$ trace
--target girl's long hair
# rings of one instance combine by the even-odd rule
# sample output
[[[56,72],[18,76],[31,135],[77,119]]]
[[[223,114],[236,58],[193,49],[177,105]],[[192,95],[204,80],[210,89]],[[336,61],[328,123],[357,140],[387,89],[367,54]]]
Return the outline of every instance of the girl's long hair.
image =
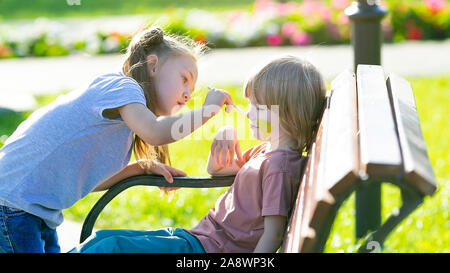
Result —
[[[147,56],[153,54],[157,56],[159,61],[158,64],[162,65],[168,58],[176,56],[191,56],[196,61],[198,57],[206,47],[184,36],[167,35],[160,27],[154,26],[143,30],[134,36],[129,45],[125,54],[125,60],[122,67],[122,71],[125,76],[133,78],[143,89],[146,100],[146,107],[156,114],[156,105],[158,105],[155,89],[154,81],[147,71]],[[133,144],[133,150],[135,157],[140,163],[142,167],[147,168],[154,160],[171,165],[169,153],[167,145],[157,146],[151,146],[135,134]]]

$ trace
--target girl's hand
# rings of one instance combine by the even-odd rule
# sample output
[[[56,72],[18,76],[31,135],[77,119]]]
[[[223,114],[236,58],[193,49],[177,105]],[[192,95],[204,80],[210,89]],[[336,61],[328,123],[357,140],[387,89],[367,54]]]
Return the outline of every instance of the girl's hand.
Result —
[[[238,161],[243,161],[242,155],[239,142],[235,128],[229,126],[225,126],[220,129],[217,134],[212,144],[211,149],[211,159],[215,160],[216,164],[223,167],[232,166],[234,162],[234,154],[236,153]]]
[[[188,175],[186,173],[182,171],[165,164],[155,161],[153,161],[150,165],[145,171],[148,174],[158,174],[164,176],[167,182],[172,183],[173,183],[173,176],[184,176]],[[161,191],[166,192],[179,189],[179,187],[159,187]]]
[[[209,109],[209,112],[216,114],[225,103],[226,105],[226,112],[228,113],[232,110],[233,102],[231,96],[227,91],[219,89],[211,88],[209,88],[210,90],[207,95],[204,102],[204,106],[210,107],[212,106],[216,108],[217,109]]]

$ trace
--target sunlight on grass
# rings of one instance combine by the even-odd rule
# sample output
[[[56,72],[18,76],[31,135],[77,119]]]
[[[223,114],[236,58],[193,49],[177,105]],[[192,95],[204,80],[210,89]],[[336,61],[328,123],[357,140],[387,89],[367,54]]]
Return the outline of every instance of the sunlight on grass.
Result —
[[[450,176],[450,158],[449,129],[447,118],[450,114],[447,107],[450,103],[450,77],[439,78],[426,78],[408,79],[412,84],[422,128],[428,151],[438,183],[438,191],[431,197],[426,197],[423,204],[408,217],[390,234],[385,243],[384,252],[450,252],[450,220],[449,216]],[[227,188],[203,189],[181,189],[177,191],[174,198],[170,201],[161,196],[158,188],[138,186],[123,192],[104,209],[96,224],[96,228],[154,229],[169,226],[191,228],[203,217],[214,204],[218,196],[224,192]],[[187,172],[189,176],[207,176],[205,167],[212,139],[219,128],[226,124],[238,124],[238,131],[244,131],[249,122],[234,110],[229,116],[223,112],[209,121],[191,137],[169,145],[173,166]],[[325,252],[354,252],[356,242],[354,238],[355,228],[354,193],[344,203],[338,213],[325,248]],[[65,218],[82,222],[102,193],[93,193],[78,202],[71,208],[64,211]],[[392,185],[382,185],[382,220],[385,221],[393,210],[401,206],[400,190]],[[247,104],[239,87],[225,87],[231,93],[236,104],[245,108]],[[202,102],[207,91],[206,87],[200,87],[196,94],[196,100],[190,101],[185,111],[198,107],[197,103]],[[240,142],[243,150],[260,143],[249,137]],[[2,134],[12,134],[12,126],[7,119],[0,119],[1,128],[10,128]],[[41,106],[53,100],[55,96],[39,98]],[[16,116],[16,126],[20,123]],[[245,134],[239,137],[245,139]]]
[[[450,252],[450,220],[449,216],[450,176],[450,153],[450,145],[448,140],[450,129],[446,118],[450,116],[448,108],[450,101],[450,77],[445,78],[424,78],[408,79],[411,83],[414,93],[422,130],[427,144],[428,152],[438,184],[438,191],[431,197],[425,197],[423,204],[409,216],[390,234],[385,243],[383,252]],[[345,201],[338,214],[326,246],[326,252],[354,252],[355,216],[354,207],[355,199],[353,193],[350,198]],[[401,206],[400,190],[396,187],[391,185],[382,185],[382,221],[386,220],[393,209]]]

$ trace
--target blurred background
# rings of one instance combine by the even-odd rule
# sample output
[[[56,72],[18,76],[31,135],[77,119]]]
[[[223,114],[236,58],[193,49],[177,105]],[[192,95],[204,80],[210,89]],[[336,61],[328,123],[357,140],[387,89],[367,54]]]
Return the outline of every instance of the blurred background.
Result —
[[[85,0],[0,0],[0,148],[19,124],[35,110],[53,101],[57,96],[89,83],[95,77],[121,68],[123,53],[134,33],[152,24],[158,24],[168,32],[188,36],[212,49],[199,60],[199,78],[194,96],[202,102],[207,90],[206,86],[213,86],[230,91],[236,104],[246,107],[241,88],[244,80],[254,66],[266,58],[281,54],[290,54],[308,59],[322,71],[328,83],[343,70],[353,67],[353,52],[350,43],[352,26],[343,11],[352,4],[350,0],[299,0],[295,1],[249,0],[166,0],[131,0],[125,1]],[[450,2],[446,0],[386,0],[377,2],[389,11],[382,21],[382,63],[386,73],[394,72],[408,79],[412,85],[424,135],[439,187],[434,196],[426,198],[424,204],[403,222],[387,239],[383,252],[450,252],[449,186],[450,174],[449,116],[450,88]],[[95,228],[117,228],[152,229],[169,226],[191,228],[204,216],[224,189],[178,190],[172,200],[160,196],[158,189],[135,187],[122,194],[104,209]],[[193,176],[207,176],[205,165],[212,139],[217,129],[231,121],[220,114],[202,128],[205,140],[183,140],[170,145],[172,164]],[[355,252],[354,227],[354,195],[341,208],[326,247],[327,252]],[[77,241],[81,223],[101,193],[92,193],[64,212],[66,222],[58,230],[63,249],[71,248]],[[383,221],[401,204],[400,193],[396,187],[382,185]],[[257,140],[247,139],[240,145],[245,149],[257,144]],[[185,110],[195,108],[192,101]],[[245,128],[247,120],[240,120]],[[243,119],[238,114],[233,119]]]

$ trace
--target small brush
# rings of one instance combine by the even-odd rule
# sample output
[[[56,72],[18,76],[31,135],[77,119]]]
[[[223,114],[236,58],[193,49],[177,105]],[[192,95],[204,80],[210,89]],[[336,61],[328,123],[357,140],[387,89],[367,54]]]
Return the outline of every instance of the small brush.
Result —
[[[247,118],[248,118],[246,113],[242,109],[235,105],[233,105],[234,108],[243,115]]]
[[[248,118],[247,115],[244,110],[243,110],[237,106],[235,105],[233,105],[234,108],[243,115],[247,118]],[[209,87],[208,88],[210,91],[214,89],[210,87]]]

